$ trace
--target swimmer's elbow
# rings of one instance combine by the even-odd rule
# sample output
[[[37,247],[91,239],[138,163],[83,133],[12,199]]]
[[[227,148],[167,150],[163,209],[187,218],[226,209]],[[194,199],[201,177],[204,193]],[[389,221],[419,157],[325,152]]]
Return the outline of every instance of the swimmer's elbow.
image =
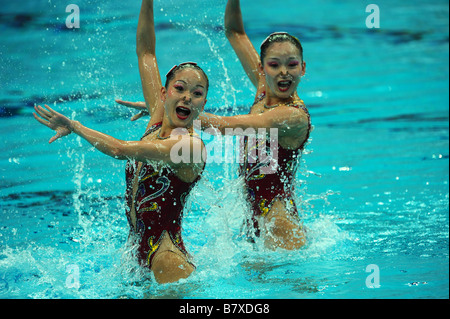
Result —
[[[225,34],[227,38],[228,39],[229,39],[234,36],[236,31],[232,30],[234,29],[229,28],[225,28]]]
[[[125,156],[125,152],[119,147],[117,148],[115,148],[111,149],[111,157],[112,157],[119,160],[124,160],[128,157]]]
[[[111,146],[109,155],[114,158],[120,160],[125,160],[129,158],[132,151],[127,143],[118,142]]]
[[[142,58],[146,56],[147,55],[153,56],[154,55],[152,51],[149,49],[143,46],[137,46],[136,49],[136,54],[138,58]]]
[[[243,30],[239,30],[232,28],[225,28],[225,34],[228,40],[231,41],[235,40],[236,41],[238,40],[240,36],[245,35],[245,31]]]

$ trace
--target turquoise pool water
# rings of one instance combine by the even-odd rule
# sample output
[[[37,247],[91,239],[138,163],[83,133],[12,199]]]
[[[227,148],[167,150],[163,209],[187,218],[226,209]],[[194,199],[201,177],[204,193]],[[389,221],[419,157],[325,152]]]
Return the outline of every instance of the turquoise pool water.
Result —
[[[66,2],[42,0],[25,3],[3,3],[0,15],[0,132],[2,139],[0,158],[0,298],[284,298],[449,298],[449,292],[449,128],[448,1],[377,1],[380,11],[380,29],[367,29],[366,3],[354,0],[343,3],[322,0],[299,4],[294,0],[288,0],[275,5],[270,0],[247,0],[242,3],[247,32],[256,46],[271,32],[282,30],[298,35],[303,43],[307,72],[300,86],[300,95],[309,107],[314,128],[297,177],[297,197],[309,235],[308,245],[303,250],[270,252],[241,240],[239,235],[245,209],[235,164],[209,164],[200,183],[191,196],[184,222],[184,237],[188,249],[194,256],[198,270],[188,279],[179,283],[158,286],[151,280],[144,282],[126,244],[128,230],[123,204],[125,163],[107,158],[73,135],[48,146],[51,132],[31,118],[34,103],[51,105],[91,127],[121,139],[138,139],[144,131],[146,121],[128,122],[132,112],[114,103],[114,99],[142,100],[135,48],[135,34],[140,4],[115,1],[100,4],[93,1],[80,1],[80,29],[66,29]],[[158,45],[157,52],[162,74],[176,63],[188,60],[199,61],[208,72],[211,84],[206,110],[222,114],[246,114],[255,92],[223,35],[223,13],[226,1],[190,1],[155,1]]]

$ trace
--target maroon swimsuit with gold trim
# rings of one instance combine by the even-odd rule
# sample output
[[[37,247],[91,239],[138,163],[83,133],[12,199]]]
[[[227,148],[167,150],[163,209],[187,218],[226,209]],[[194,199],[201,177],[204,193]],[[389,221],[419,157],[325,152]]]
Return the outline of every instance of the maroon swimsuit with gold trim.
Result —
[[[264,216],[269,212],[272,205],[277,198],[284,200],[288,211],[294,218],[298,219],[298,212],[293,197],[294,190],[293,181],[304,147],[309,138],[311,127],[310,116],[308,111],[301,100],[301,105],[290,105],[293,107],[300,108],[308,115],[308,132],[306,137],[302,144],[297,149],[289,150],[284,148],[278,143],[278,161],[275,160],[275,165],[273,165],[274,160],[270,156],[270,151],[269,144],[265,141],[257,141],[254,147],[258,147],[258,143],[266,143],[266,153],[269,155],[263,160],[253,153],[253,160],[249,162],[249,155],[252,150],[247,150],[248,144],[248,137],[244,138],[245,151],[244,158],[244,163],[241,167],[240,173],[244,177],[247,193],[247,197],[251,205],[252,212],[250,218],[247,218],[248,236],[251,241],[253,235],[260,237],[260,231],[258,217]],[[270,174],[261,174],[260,168],[271,164],[274,170]],[[265,96],[265,92],[256,98],[255,104],[262,100]]]
[[[151,164],[143,162],[138,179],[138,186],[134,205],[136,213],[136,230],[132,225],[130,214],[133,196],[132,192],[133,188],[133,182],[139,162],[129,160],[126,165],[126,184],[127,186],[125,195],[127,204],[126,213],[132,231],[137,233],[139,240],[138,257],[140,262],[150,268],[154,254],[157,250],[164,233],[167,232],[174,244],[187,256],[189,256],[185,248],[181,235],[181,226],[184,204],[189,193],[200,178],[200,174],[194,182],[185,182],[179,179],[169,167],[164,168],[160,170],[155,170]],[[161,122],[149,128],[144,135],[143,138],[161,127]]]

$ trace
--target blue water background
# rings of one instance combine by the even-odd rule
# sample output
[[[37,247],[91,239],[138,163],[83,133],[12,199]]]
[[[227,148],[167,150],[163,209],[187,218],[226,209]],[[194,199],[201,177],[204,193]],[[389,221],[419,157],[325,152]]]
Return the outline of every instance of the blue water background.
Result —
[[[22,3],[2,1],[0,15],[0,135],[2,139],[0,158],[0,298],[7,298],[304,298],[448,298],[449,207],[448,164],[449,117],[448,78],[449,72],[448,1],[377,1],[380,11],[380,29],[368,29],[366,23],[368,1],[313,1],[309,2],[256,0],[242,1],[246,30],[256,47],[272,31],[288,31],[298,36],[303,44],[307,71],[298,91],[309,108],[314,128],[297,179],[297,198],[309,235],[309,243],[304,249],[294,252],[269,252],[240,240],[239,233],[245,209],[235,163],[209,164],[203,178],[190,200],[184,222],[184,239],[199,268],[191,278],[176,284],[158,286],[152,280],[143,282],[126,245],[128,229],[123,207],[124,163],[105,156],[74,135],[48,145],[52,132],[32,119],[33,105],[46,103],[87,126],[124,140],[139,139],[145,128],[145,121],[129,122],[133,112],[114,103],[114,99],[143,100],[135,51],[135,34],[140,3],[80,1],[80,29],[67,29],[65,2],[41,0]],[[229,115],[247,113],[256,93],[223,34],[223,14],[226,1],[194,1],[155,1],[158,61],[162,75],[176,63],[191,60],[199,62],[208,73],[211,83],[206,111]],[[377,265],[380,271],[380,288],[368,288],[368,265]],[[72,287],[69,280],[73,264],[79,269],[80,288]]]

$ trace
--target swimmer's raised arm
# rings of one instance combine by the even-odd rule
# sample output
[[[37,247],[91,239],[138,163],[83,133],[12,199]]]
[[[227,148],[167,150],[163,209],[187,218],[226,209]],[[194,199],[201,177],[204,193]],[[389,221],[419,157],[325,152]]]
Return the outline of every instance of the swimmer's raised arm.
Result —
[[[228,0],[225,15],[225,30],[227,38],[232,46],[240,61],[244,69],[254,86],[258,88],[258,85],[262,76],[261,64],[259,55],[245,32],[239,0]]]
[[[161,99],[161,92],[162,84],[158,66],[155,52],[156,42],[154,19],[153,0],[143,0],[141,7],[136,36],[136,51],[138,58],[138,62],[144,98],[145,100],[147,109],[151,117],[150,125],[161,121],[164,114],[164,110],[163,103]]]

